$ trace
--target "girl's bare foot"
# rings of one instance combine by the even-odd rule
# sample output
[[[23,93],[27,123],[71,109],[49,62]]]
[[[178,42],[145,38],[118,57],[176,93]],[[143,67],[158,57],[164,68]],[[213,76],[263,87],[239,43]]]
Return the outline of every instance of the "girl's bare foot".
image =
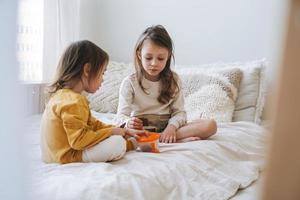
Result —
[[[201,140],[201,138],[199,137],[189,137],[175,141],[178,143],[183,143],[193,141]]]

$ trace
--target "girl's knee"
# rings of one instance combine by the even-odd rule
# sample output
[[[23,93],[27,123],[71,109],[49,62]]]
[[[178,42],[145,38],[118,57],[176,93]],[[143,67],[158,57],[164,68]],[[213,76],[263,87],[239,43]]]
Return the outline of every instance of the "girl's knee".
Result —
[[[118,144],[125,143],[125,140],[122,136],[118,135],[113,135],[108,138],[110,139],[112,143]]]
[[[205,132],[202,136],[202,139],[206,139],[213,135],[217,132],[217,125],[216,121],[212,119],[213,120],[207,120],[205,123],[205,129],[204,133]]]
[[[117,160],[123,157],[126,152],[126,143],[125,139],[122,136],[114,135],[110,137],[111,141],[112,150],[113,154],[113,159],[111,160]]]
[[[111,139],[111,141],[113,149],[120,151],[124,150],[124,148],[126,152],[126,141],[122,136],[116,135],[114,135],[110,137]]]
[[[209,120],[208,125],[208,129],[212,136],[213,135],[217,132],[217,125],[216,121],[212,119],[213,120]]]

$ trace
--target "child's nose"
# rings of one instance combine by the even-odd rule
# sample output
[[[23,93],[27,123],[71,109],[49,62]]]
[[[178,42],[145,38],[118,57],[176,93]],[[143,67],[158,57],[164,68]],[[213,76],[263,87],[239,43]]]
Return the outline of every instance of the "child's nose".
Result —
[[[157,60],[155,59],[153,59],[151,64],[155,66],[157,64]]]

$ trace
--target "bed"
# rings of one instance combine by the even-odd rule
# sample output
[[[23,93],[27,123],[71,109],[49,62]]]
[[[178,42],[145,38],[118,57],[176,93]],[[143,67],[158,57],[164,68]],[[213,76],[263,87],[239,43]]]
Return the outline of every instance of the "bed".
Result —
[[[222,106],[207,106],[205,110],[200,111],[208,118],[212,115],[218,119],[218,133],[208,140],[188,142],[190,143],[159,144],[160,153],[128,152],[122,160],[106,163],[75,163],[62,165],[58,164],[46,164],[42,162],[39,144],[39,130],[41,115],[34,115],[27,118],[25,122],[26,142],[29,146],[28,148],[31,174],[29,191],[32,199],[66,200],[77,199],[134,199],[210,199],[223,200],[231,198],[235,200],[244,199],[246,195],[241,195],[239,190],[247,187],[257,180],[264,166],[267,132],[260,124],[262,101],[262,91],[257,91],[254,111],[250,105],[242,105],[238,100],[244,92],[248,95],[250,94],[242,90],[240,85],[234,99],[234,88],[232,97]],[[98,93],[88,97],[90,101],[93,115],[107,123],[116,123],[114,99],[115,94],[109,93],[103,97],[103,90]],[[108,76],[102,86],[113,88],[117,81],[110,81]],[[195,93],[195,87],[191,87],[185,84],[186,93]],[[261,87],[261,77],[255,86],[257,90]],[[247,79],[245,75],[239,85],[246,84]],[[218,98],[223,101],[225,97],[221,92]],[[217,94],[206,94],[206,99]],[[120,69],[124,70],[124,64],[119,64]],[[191,120],[197,112],[190,115]],[[211,84],[217,83],[209,79]],[[178,74],[185,74],[179,70]],[[221,86],[230,84],[230,81]],[[243,110],[242,106],[250,112]],[[113,70],[114,66],[107,70]],[[224,73],[223,67],[220,72]],[[228,115],[231,116],[228,122]],[[125,76],[119,72],[120,76]],[[188,83],[183,80],[183,84]],[[250,191],[250,195],[255,194]],[[195,74],[192,69],[191,73]]]

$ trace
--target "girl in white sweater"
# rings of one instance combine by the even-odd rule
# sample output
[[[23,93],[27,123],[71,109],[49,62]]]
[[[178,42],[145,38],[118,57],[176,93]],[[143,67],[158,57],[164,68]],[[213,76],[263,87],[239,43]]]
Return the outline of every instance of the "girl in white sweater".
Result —
[[[120,90],[118,110],[118,116],[125,120],[127,128],[139,129],[143,129],[150,126],[154,128],[151,131],[161,132],[160,141],[166,143],[193,141],[201,139],[205,139],[216,133],[217,128],[214,120],[205,120],[199,119],[190,123],[186,123],[186,113],[184,109],[184,98],[181,89],[181,83],[179,77],[171,69],[171,59],[174,57],[173,52],[173,43],[168,33],[162,25],[148,27],[142,34],[138,40],[135,49],[135,54],[134,56],[136,72],[124,79],[121,85]]]

